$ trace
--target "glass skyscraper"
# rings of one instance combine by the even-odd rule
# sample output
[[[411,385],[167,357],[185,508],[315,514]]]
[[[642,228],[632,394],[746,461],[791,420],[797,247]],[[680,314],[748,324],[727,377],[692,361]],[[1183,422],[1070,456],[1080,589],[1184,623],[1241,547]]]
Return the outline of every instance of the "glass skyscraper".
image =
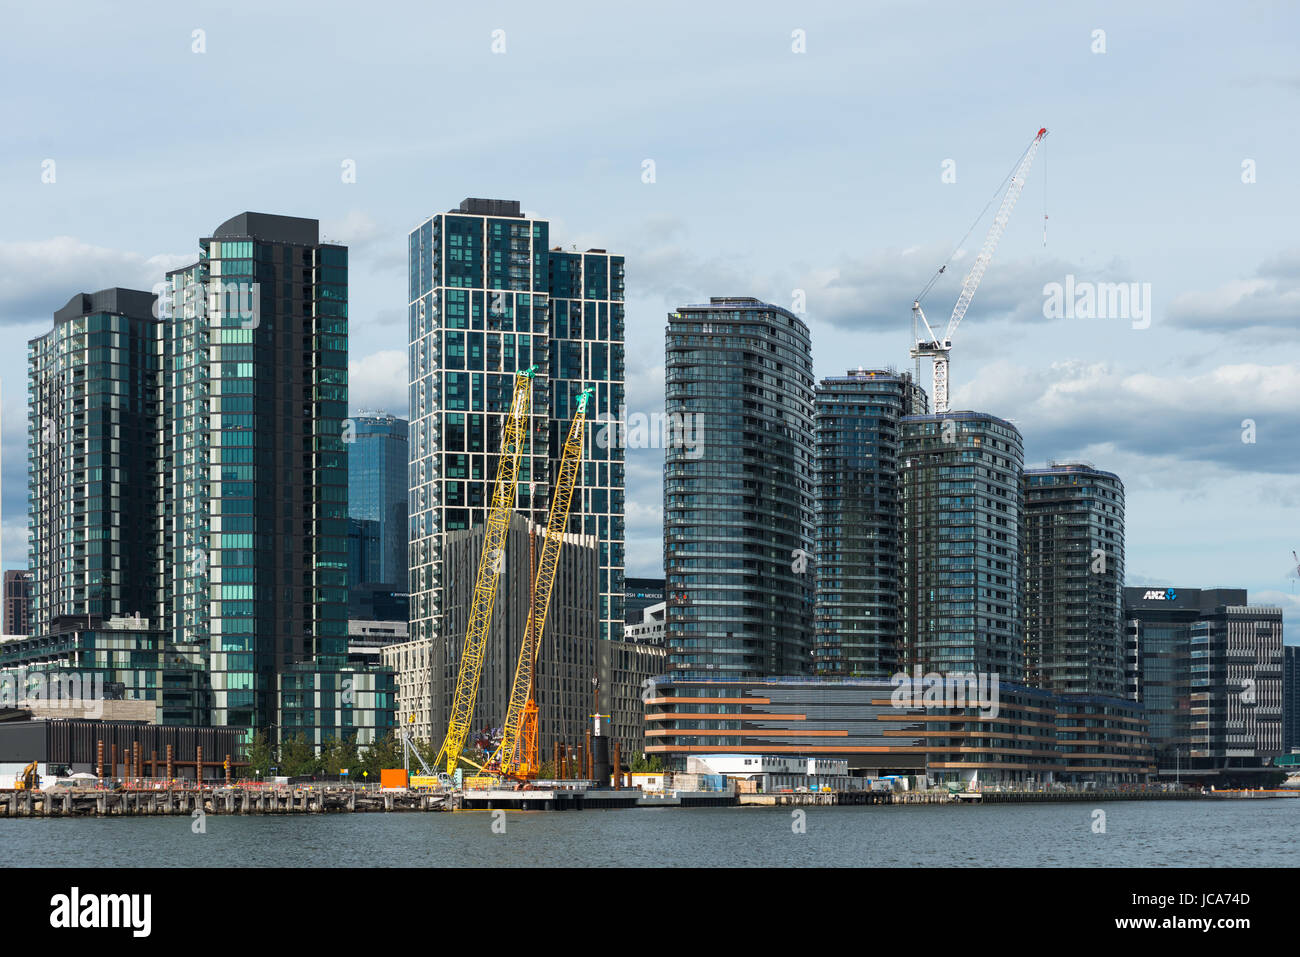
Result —
[[[450,212],[433,215],[409,235],[409,344],[410,421],[408,578],[411,642],[430,642],[443,635],[446,590],[458,583],[446,580],[444,557],[446,534],[485,524],[495,478],[502,424],[510,402],[516,370],[536,366],[528,447],[521,459],[515,509],[544,525],[563,440],[572,421],[574,396],[588,386],[594,388],[585,453],[571,509],[569,531],[598,537],[600,638],[621,638],[623,622],[624,452],[621,443],[599,443],[597,420],[619,420],[624,400],[624,258],[595,248],[582,252],[551,248],[548,220],[525,217],[517,201],[470,198]],[[416,715],[416,733],[437,738],[445,729],[431,727],[428,699],[403,701],[400,711]],[[430,668],[427,648],[412,657]],[[440,661],[447,646],[435,650]]]
[[[32,634],[48,635],[59,620],[160,614],[163,600],[158,588],[156,536],[161,531],[154,491],[157,485],[158,423],[161,402],[158,387],[161,327],[154,313],[155,296],[147,292],[112,287],[92,294],[78,294],[54,314],[53,330],[28,342],[28,459],[30,506],[29,567],[32,573]]]
[[[360,521],[378,523],[378,570],[366,569],[366,574],[376,574],[374,578],[353,577],[349,584],[354,587],[364,582],[382,583],[399,592],[405,592],[407,581],[407,512],[408,424],[406,420],[384,413],[361,413],[350,418],[354,431],[351,442],[346,442],[348,461],[348,513],[350,518]]]
[[[903,667],[899,569],[902,549],[902,491],[898,476],[901,417],[927,412],[927,397],[908,372],[861,369],[821,380],[815,392],[816,578],[814,657],[817,675],[849,677],[889,677]]]
[[[270,731],[279,739],[302,732],[316,745],[331,737],[353,737],[363,745],[392,723],[392,675],[347,664],[348,487],[342,427],[347,405],[347,249],[319,242],[316,220],[244,212],[199,241],[199,260],[168,275],[156,304],[152,294],[115,289],[77,297],[55,315],[55,330],[30,345],[30,438],[34,579],[48,613],[36,622],[37,636],[59,633],[69,649],[82,642],[82,665],[119,674],[128,654],[134,674],[114,678],[159,705],[159,716]],[[38,661],[42,650],[35,646],[10,662]],[[187,688],[177,689],[174,671],[183,663]]]
[[[904,648],[908,670],[919,664],[923,671],[997,673],[1003,679],[1021,683],[1024,671],[1020,540],[1023,439],[1014,424],[990,415],[965,411],[902,418],[901,474],[903,493],[902,603]]]
[[[752,298],[721,298],[681,308],[669,315],[666,336],[666,416],[669,434],[665,449],[664,490],[666,629],[670,668],[674,675],[748,678],[811,673],[813,569],[813,381],[809,331],[803,321],[785,309]]]
[[[1124,634],[1122,619],[1124,576],[1124,485],[1117,475],[1082,464],[1064,464],[1026,470],[1023,474],[1024,635],[1026,684],[1058,692],[1121,696],[1125,693]]]
[[[278,725],[285,734],[316,729],[295,726],[310,717],[299,710],[279,714],[279,676],[292,665],[314,661],[343,663],[346,659],[347,563],[347,463],[341,428],[347,413],[347,248],[320,243],[317,220],[246,212],[227,221],[200,242],[199,262],[169,274],[167,292],[169,376],[165,384],[169,518],[163,549],[171,600],[170,624],[179,639],[210,643],[215,724],[254,727]],[[327,712],[337,707],[340,689],[327,689],[320,706]]]

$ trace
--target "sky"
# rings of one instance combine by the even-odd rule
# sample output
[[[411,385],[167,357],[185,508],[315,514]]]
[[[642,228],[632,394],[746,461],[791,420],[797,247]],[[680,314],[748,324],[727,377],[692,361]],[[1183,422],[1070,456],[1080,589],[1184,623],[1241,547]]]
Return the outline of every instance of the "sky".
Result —
[[[628,412],[662,411],[665,316],[677,306],[727,294],[805,307],[817,377],[861,366],[910,368],[911,301],[942,263],[952,262],[923,303],[932,324],[944,325],[990,221],[988,215],[962,240],[1040,126],[1050,129],[989,269],[953,341],[951,406],[1008,417],[1025,435],[1026,465],[1082,460],[1120,475],[1127,489],[1127,584],[1249,588],[1251,602],[1283,606],[1290,640],[1300,635],[1295,549],[1300,549],[1300,240],[1297,236],[1300,87],[1300,8],[1288,3],[715,3],[253,4],[209,3],[62,4],[7,7],[0,35],[0,352],[4,568],[26,565],[25,341],[50,329],[53,313],[77,293],[116,285],[148,289],[169,269],[195,260],[198,239],[243,210],[319,218],[325,239],[350,245],[351,407],[406,414],[406,235],[418,222],[471,196],[512,199],[551,222],[551,242],[625,254]],[[661,450],[628,451],[627,573],[661,573]],[[1082,297],[1111,283],[1137,284],[1128,308],[1052,310],[1051,283]]]

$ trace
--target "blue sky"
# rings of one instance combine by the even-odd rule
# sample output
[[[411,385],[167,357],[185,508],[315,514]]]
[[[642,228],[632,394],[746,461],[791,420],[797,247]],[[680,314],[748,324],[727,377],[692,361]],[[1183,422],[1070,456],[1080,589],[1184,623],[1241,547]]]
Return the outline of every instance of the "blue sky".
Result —
[[[664,317],[674,306],[716,295],[751,295],[788,306],[804,290],[818,376],[858,366],[908,365],[911,298],[957,242],[1040,125],[1052,130],[953,349],[953,405],[1010,417],[1024,432],[1028,464],[1081,458],[1122,475],[1128,491],[1127,571],[1130,584],[1249,587],[1252,599],[1284,605],[1291,635],[1300,621],[1290,550],[1299,549],[1300,239],[1296,239],[1300,14],[1294,4],[955,3],[483,4],[452,10],[439,4],[135,3],[129,12],[94,3],[8,8],[1,37],[0,322],[11,347],[2,352],[4,567],[25,564],[25,347],[73,293],[117,285],[149,288],[167,269],[194,259],[197,238],[244,209],[318,217],[328,238],[351,245],[352,406],[405,413],[405,235],[417,222],[470,196],[511,198],[552,221],[552,241],[626,254],[629,411],[661,410]],[[1136,330],[1128,319],[1045,319],[1043,285],[1064,280],[1151,284],[1151,326]],[[660,452],[629,453],[628,573],[655,574],[660,566]],[[925,303],[931,320],[945,320],[987,220]],[[356,162],[356,183],[343,183],[344,161]],[[1242,442],[1244,419],[1255,422],[1255,442]],[[655,161],[655,182],[642,182],[644,160]],[[54,160],[55,182],[41,182],[45,160]],[[943,182],[945,160],[955,163],[956,182]]]

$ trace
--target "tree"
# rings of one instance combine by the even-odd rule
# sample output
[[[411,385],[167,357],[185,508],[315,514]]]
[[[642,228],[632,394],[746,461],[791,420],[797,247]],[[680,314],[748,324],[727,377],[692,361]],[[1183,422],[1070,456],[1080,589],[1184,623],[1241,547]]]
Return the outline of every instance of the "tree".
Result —
[[[320,761],[311,744],[302,732],[283,742],[280,751],[280,765],[281,773],[287,776],[298,776],[319,773]]]
[[[336,775],[346,768],[350,775],[354,773],[360,759],[354,737],[348,737],[341,741],[330,739],[323,745],[320,760],[320,765],[324,773]]]
[[[268,776],[271,768],[275,761],[275,752],[265,733],[259,730],[254,735],[248,751],[249,774],[259,774],[264,777]]]
[[[660,773],[664,771],[662,760],[659,755],[648,757],[643,753],[633,759],[629,768],[629,773]]]
[[[401,743],[396,734],[390,731],[385,737],[368,746],[358,759],[356,771],[352,772],[352,777],[358,777],[363,781],[378,782],[380,769],[403,767],[403,755]]]

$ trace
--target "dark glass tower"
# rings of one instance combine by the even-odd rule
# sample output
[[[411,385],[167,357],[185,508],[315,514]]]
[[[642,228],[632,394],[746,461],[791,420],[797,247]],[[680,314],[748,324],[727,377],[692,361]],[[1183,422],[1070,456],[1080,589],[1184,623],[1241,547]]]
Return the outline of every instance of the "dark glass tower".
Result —
[[[315,662],[326,669],[346,662],[347,565],[347,461],[341,427],[347,412],[347,248],[319,242],[317,220],[246,212],[227,221],[200,242],[199,262],[169,274],[166,405],[169,520],[164,549],[171,605],[170,625],[179,640],[210,644],[214,724],[279,728],[282,736],[303,731],[319,741],[319,725],[331,727],[343,688],[326,687],[317,709],[294,673],[287,707],[281,709],[281,676]]]
[[[907,417],[902,420],[903,551],[902,572],[903,629],[907,666],[940,673],[955,672],[996,673],[1003,679],[1020,682],[1024,673],[1020,583],[1021,474],[1024,466],[1021,433],[1008,421],[973,411]]]
[[[675,675],[751,678],[811,673],[813,565],[812,546],[812,470],[813,382],[809,332],[804,322],[785,309],[748,298],[713,298],[708,305],[685,306],[670,315],[666,333],[666,418],[670,440],[665,450],[664,498],[667,623],[670,668]]]
[[[1063,464],[1023,472],[1023,512],[1025,679],[1028,684],[1057,692],[1123,696],[1125,692],[1125,644],[1122,617],[1124,577],[1124,486],[1118,476],[1083,464]]]
[[[405,592],[407,581],[407,509],[408,425],[407,420],[384,413],[370,414],[362,413],[350,419],[355,430],[351,442],[347,442],[349,488],[348,493],[349,517],[360,521],[377,523],[380,540],[377,572],[363,565],[366,574],[377,574],[375,578],[352,578],[349,584],[354,587],[365,582],[386,584],[398,592]]]
[[[155,314],[153,293],[112,287],[92,294],[78,294],[54,314],[54,329],[28,343],[28,453],[30,512],[29,566],[32,573],[32,633],[47,636],[60,619],[101,619],[138,613],[154,618],[162,610],[157,582],[158,549],[155,491],[159,475],[156,454],[160,325]]]
[[[927,396],[907,372],[862,369],[822,380],[816,390],[816,528],[815,671],[820,675],[850,677],[889,677],[903,666],[899,567],[902,531],[902,493],[898,478],[901,417],[927,411]]]

